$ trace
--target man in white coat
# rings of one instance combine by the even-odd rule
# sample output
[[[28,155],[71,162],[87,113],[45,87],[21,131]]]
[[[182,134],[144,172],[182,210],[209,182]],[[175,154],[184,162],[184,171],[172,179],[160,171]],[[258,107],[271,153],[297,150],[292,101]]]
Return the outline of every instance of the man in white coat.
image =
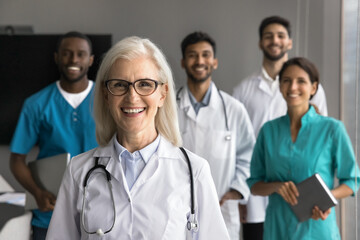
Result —
[[[177,90],[177,97],[179,121],[184,146],[204,158],[208,160],[217,191],[224,219],[231,239],[240,240],[240,230],[239,203],[246,204],[250,193],[246,181],[249,175],[250,160],[255,140],[253,129],[248,115],[243,105],[225,92],[218,90],[212,80],[212,73],[218,66],[218,61],[216,57],[216,46],[214,41],[207,33],[195,32],[190,34],[183,40],[181,45],[183,58],[180,63],[187,73],[187,85]]]
[[[256,136],[264,123],[271,120],[286,114],[287,108],[286,103],[279,90],[279,73],[282,66],[288,59],[288,51],[292,49],[291,29],[289,21],[283,18],[277,16],[273,16],[264,19],[259,28],[259,33],[260,37],[259,46],[263,53],[263,60],[261,70],[243,80],[234,88],[233,96],[243,103],[249,114]],[[246,208],[246,214],[241,215],[241,221],[243,225],[244,240],[255,240],[262,239],[263,227],[263,223],[265,219],[265,212],[267,204],[267,197],[256,196],[250,195]],[[318,90],[310,102],[314,104],[322,115],[327,115],[327,111],[326,100],[324,90],[320,84]]]

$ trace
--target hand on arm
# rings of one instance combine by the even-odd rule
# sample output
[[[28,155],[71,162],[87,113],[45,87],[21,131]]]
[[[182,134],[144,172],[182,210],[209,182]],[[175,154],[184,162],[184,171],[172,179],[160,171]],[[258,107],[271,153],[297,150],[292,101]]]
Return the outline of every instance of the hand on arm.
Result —
[[[13,174],[20,184],[35,197],[38,206],[41,211],[46,211],[53,210],[56,200],[55,196],[51,193],[45,190],[42,190],[35,182],[32,176],[29,168],[26,164],[25,160],[27,155],[21,154],[11,153],[10,160],[10,168]]]

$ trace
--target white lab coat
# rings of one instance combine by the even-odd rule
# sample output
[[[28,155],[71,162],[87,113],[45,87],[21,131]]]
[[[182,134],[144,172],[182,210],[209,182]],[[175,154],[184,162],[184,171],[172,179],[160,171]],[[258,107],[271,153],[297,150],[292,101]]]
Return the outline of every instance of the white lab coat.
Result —
[[[286,114],[287,110],[286,103],[278,87],[273,93],[270,87],[261,71],[260,71],[248,77],[242,81],[234,88],[233,95],[238,100],[243,103],[250,117],[256,136],[257,136],[261,128],[265,122],[275,119]],[[247,206],[247,223],[255,223],[264,222],[265,218],[265,213],[268,202],[268,198],[266,197],[250,195]],[[323,88],[320,84],[317,93],[315,94],[310,102],[317,106],[322,114],[326,116],[328,112],[327,107],[325,93]]]
[[[91,150],[72,159],[65,173],[60,189],[46,239],[50,240],[57,239],[117,239],[126,240],[134,239],[138,240],[189,239],[229,239],[219,206],[215,189],[208,165],[205,160],[188,151],[189,156],[192,166],[194,179],[196,216],[199,223],[199,231],[189,238],[186,226],[190,210],[190,181],[189,170],[183,153],[164,138],[161,137],[157,152],[152,156],[134,184],[130,192],[121,164],[115,152],[113,140],[106,146]],[[105,234],[102,238],[95,234],[91,235],[85,233],[81,226],[81,214],[83,195],[83,182],[86,174],[90,168],[94,166],[94,157],[99,157],[99,164],[104,164],[111,175],[111,180],[116,209],[116,222],[111,232]],[[90,231],[95,231],[100,227],[105,232],[111,225],[113,221],[113,210],[110,194],[105,176],[101,170],[95,170],[88,181],[88,190],[86,195],[85,220],[85,226]]]
[[[226,201],[222,207],[222,211],[231,239],[239,239],[240,235],[240,221],[238,207],[238,203],[246,204],[250,191],[246,183],[249,173],[250,162],[255,139],[251,122],[243,105],[226,93],[221,91],[225,104],[228,122],[229,132],[226,128],[226,123],[222,100],[214,83],[213,82],[210,101],[208,106],[200,108],[197,116],[190,102],[187,86],[178,91],[177,97],[179,122],[184,146],[195,153],[206,159],[209,163],[219,199],[231,188],[236,190],[244,196],[244,199],[237,201]],[[231,136],[231,140],[226,140],[227,136]]]

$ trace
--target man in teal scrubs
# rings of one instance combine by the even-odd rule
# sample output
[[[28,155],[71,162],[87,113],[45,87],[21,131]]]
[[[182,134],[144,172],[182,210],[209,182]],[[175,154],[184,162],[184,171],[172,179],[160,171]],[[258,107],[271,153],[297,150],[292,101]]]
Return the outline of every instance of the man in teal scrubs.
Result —
[[[60,79],[26,99],[22,109],[10,147],[11,152],[10,161],[10,167],[12,172],[21,185],[34,196],[37,202],[39,209],[33,210],[33,216],[32,223],[34,240],[45,239],[46,234],[54,206],[57,198],[51,193],[42,189],[36,184],[26,163],[26,156],[31,149],[37,144],[39,148],[39,153],[37,159],[48,157],[68,152],[72,157],[93,148],[97,146],[95,134],[95,124],[92,115],[94,81],[88,80],[87,75],[88,69],[93,64],[92,46],[91,42],[87,36],[77,32],[69,32],[60,38],[57,46],[57,50],[54,55],[60,74]]]

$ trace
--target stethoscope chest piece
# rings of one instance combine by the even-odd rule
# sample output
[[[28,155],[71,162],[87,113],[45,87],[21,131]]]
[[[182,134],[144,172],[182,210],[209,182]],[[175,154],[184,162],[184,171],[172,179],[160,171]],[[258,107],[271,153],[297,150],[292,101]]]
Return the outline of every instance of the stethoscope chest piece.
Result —
[[[231,135],[227,135],[226,137],[225,135],[225,140],[227,141],[231,141]]]
[[[189,221],[188,219],[187,225],[187,229],[190,231],[197,232],[198,230],[198,223],[196,219],[195,218],[195,214],[191,214],[190,219]]]

